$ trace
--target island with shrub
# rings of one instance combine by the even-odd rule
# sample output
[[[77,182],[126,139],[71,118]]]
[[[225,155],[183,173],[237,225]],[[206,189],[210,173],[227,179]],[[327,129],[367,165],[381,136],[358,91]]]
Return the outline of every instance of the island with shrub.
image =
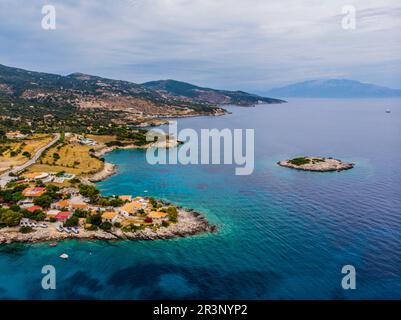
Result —
[[[342,162],[341,160],[335,159],[331,157],[310,157],[304,156],[306,157],[299,157],[292,159],[278,162],[277,164],[280,166],[298,170],[306,171],[323,172],[329,172],[349,170],[354,168],[355,164]]]

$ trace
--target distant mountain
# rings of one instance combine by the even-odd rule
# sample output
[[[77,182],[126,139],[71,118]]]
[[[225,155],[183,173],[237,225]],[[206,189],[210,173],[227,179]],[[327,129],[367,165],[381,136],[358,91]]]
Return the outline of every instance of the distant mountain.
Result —
[[[279,97],[294,97],[317,98],[358,98],[369,97],[373,98],[396,97],[401,97],[401,90],[393,89],[388,88],[371,84],[363,83],[357,81],[344,79],[331,79],[327,80],[315,80],[307,81],[269,90],[267,94]]]
[[[192,101],[205,102],[212,104],[217,104],[221,105],[228,104],[245,105],[243,106],[254,105],[260,103],[270,104],[273,103],[282,103],[286,101],[256,95],[240,91],[236,91],[218,90],[209,88],[201,87],[187,83],[173,80],[161,80],[157,81],[153,81],[141,84],[150,89],[155,90],[166,97],[173,97],[180,98]]]

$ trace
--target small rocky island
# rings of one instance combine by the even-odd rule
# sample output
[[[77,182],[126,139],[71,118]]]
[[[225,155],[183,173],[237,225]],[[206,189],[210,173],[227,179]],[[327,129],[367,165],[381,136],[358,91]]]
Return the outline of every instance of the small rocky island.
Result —
[[[305,171],[326,172],[341,171],[348,170],[354,168],[355,165],[352,163],[345,163],[340,160],[329,157],[328,158],[322,157],[299,157],[294,159],[277,162],[279,166]]]

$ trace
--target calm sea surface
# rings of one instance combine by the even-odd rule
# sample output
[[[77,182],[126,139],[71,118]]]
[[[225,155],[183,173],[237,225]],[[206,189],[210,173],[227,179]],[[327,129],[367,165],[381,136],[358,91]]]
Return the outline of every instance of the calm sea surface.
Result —
[[[218,227],[218,233],[168,241],[138,242],[67,241],[52,249],[46,244],[0,246],[0,299],[172,299],[176,298],[255,299],[341,299],[401,298],[401,100],[291,100],[288,104],[259,106],[255,108],[228,107],[232,114],[220,117],[204,117],[179,120],[179,128],[255,128],[255,170],[252,176],[234,176],[234,166],[168,165],[152,166],[146,163],[144,150],[116,151],[106,156],[107,160],[119,165],[119,173],[98,185],[104,194],[126,194],[156,196],[202,212]],[[277,166],[276,161],[302,155],[331,156],[356,163],[354,170],[337,173],[321,173],[299,172]],[[41,268],[45,265],[55,265],[57,272],[57,289],[52,291],[41,290]],[[357,273],[357,291],[344,291],[341,287],[342,267],[349,264],[355,266]],[[70,254],[70,260],[62,261],[58,256],[62,253]],[[384,113],[388,107],[393,113]]]

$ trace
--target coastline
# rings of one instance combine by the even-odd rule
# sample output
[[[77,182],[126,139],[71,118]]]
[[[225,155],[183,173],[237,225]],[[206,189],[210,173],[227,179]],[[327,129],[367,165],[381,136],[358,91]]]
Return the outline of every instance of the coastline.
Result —
[[[162,227],[156,230],[146,229],[138,231],[134,233],[130,232],[123,232],[120,230],[113,230],[108,232],[104,231],[93,231],[81,230],[79,234],[68,234],[64,232],[61,233],[56,230],[57,223],[51,223],[47,229],[38,229],[34,232],[26,234],[20,233],[18,230],[19,227],[9,227],[0,229],[0,244],[23,243],[39,243],[53,241],[61,241],[74,239],[89,240],[108,240],[112,241],[131,240],[163,240],[187,237],[207,233],[213,233],[217,231],[216,226],[210,224],[203,215],[190,209],[179,208],[178,213],[178,222],[167,227]]]
[[[0,244],[23,243],[40,243],[69,240],[73,239],[118,241],[125,240],[163,240],[187,237],[209,233],[213,233],[217,231],[217,227],[209,223],[207,219],[201,214],[191,209],[175,206],[178,210],[178,218],[176,223],[172,223],[165,227],[159,227],[155,229],[147,228],[133,232],[124,232],[119,228],[114,227],[108,231],[101,230],[91,231],[80,228],[79,234],[61,232],[57,231],[58,222],[46,222],[48,228],[35,228],[33,232],[29,233],[20,233],[19,226],[13,227],[7,227],[0,229]],[[105,162],[102,170],[89,177],[84,178],[85,183],[92,184],[104,180],[117,173],[117,165],[111,163]],[[140,147],[133,145],[107,147],[97,151],[96,156],[99,157],[115,150],[144,149],[148,147]],[[167,146],[165,142],[154,143],[151,147],[164,147],[168,148],[176,146],[180,143],[175,140],[168,140]],[[173,205],[172,203],[159,200],[166,206]]]

